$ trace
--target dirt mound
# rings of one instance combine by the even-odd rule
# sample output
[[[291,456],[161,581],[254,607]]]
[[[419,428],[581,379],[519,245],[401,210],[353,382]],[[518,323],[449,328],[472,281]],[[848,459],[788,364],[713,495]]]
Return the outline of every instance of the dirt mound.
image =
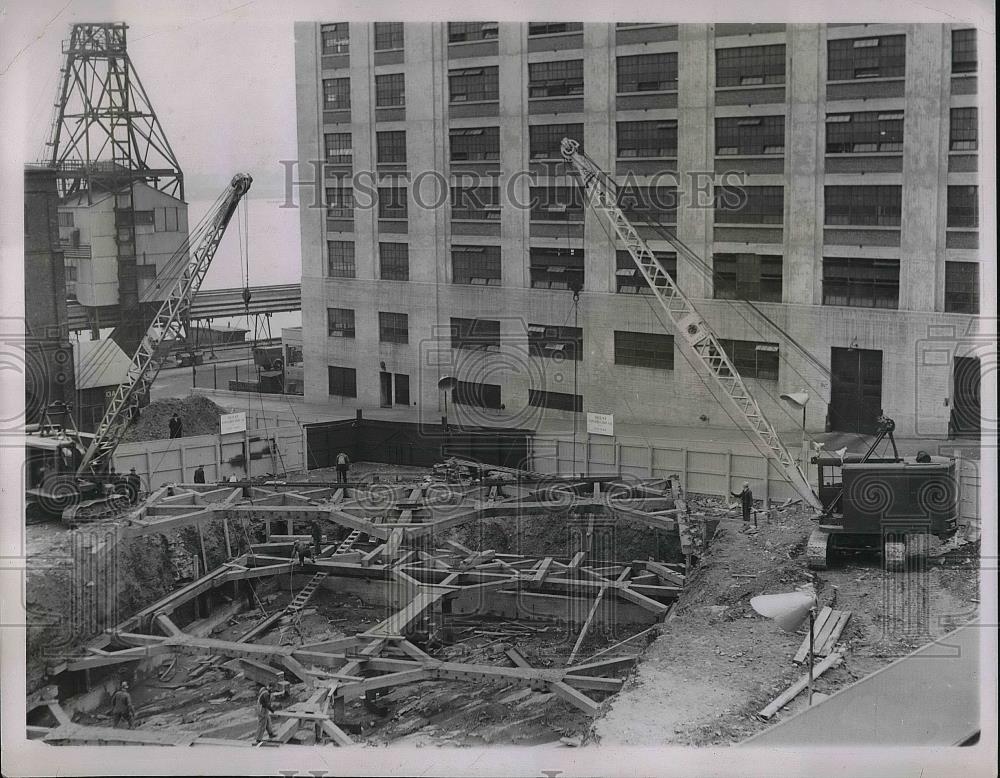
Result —
[[[199,395],[191,395],[182,399],[166,399],[154,401],[141,410],[139,419],[131,425],[123,438],[123,442],[135,442],[169,438],[168,421],[176,412],[183,424],[182,432],[184,437],[219,433],[219,417],[227,411],[209,399]]]

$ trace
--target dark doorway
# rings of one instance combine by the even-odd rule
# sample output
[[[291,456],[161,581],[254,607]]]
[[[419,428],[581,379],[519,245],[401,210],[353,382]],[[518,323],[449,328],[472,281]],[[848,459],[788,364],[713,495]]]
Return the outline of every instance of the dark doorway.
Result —
[[[392,407],[392,374],[383,370],[380,374],[380,403],[381,407]]]
[[[409,406],[410,402],[409,375],[405,374],[394,374],[395,383],[394,394],[395,405],[400,405]]]
[[[832,382],[830,408],[830,423],[832,431],[851,432],[874,434],[877,430],[877,420],[882,410],[882,351],[853,348],[832,348],[831,353]]]
[[[980,359],[976,357],[956,357],[953,374],[953,396],[950,428],[952,437],[965,437],[976,438],[980,436],[981,413],[981,374]]]

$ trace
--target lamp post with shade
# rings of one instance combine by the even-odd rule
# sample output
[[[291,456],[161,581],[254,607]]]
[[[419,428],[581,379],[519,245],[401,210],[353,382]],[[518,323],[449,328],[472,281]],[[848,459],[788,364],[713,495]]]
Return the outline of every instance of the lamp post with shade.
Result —
[[[814,633],[817,599],[814,587],[810,584],[793,592],[755,596],[750,601],[751,607],[759,614],[775,621],[784,631],[794,632],[808,619],[809,636],[808,641],[808,704],[811,708],[813,693]]]

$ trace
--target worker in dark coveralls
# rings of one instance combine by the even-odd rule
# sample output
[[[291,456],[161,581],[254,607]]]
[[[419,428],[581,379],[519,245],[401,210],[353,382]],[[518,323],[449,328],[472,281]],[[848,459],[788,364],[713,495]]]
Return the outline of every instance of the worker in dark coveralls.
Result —
[[[256,734],[256,741],[261,743],[264,739],[265,730],[269,737],[273,738],[276,734],[272,722],[272,696],[270,688],[265,684],[259,691],[256,701],[257,727]]]
[[[754,498],[748,482],[744,482],[741,493],[731,493],[733,497],[739,498],[741,502],[743,520],[748,523],[751,519],[751,515]]]
[[[206,478],[204,469],[204,465],[199,465],[196,469],[194,473],[194,483],[199,484],[206,484]]]
[[[311,553],[309,544],[304,540],[297,540],[294,545],[293,550],[293,555],[297,555],[300,565],[304,566],[305,562],[307,556],[313,558]]]
[[[317,521],[313,521],[311,524],[311,531],[314,548],[314,559],[320,555],[322,551],[322,529]]]
[[[111,712],[114,728],[124,728],[132,729],[135,713],[129,690],[129,686],[126,681],[122,681],[120,688],[116,690],[112,696],[112,707]]]
[[[173,439],[182,437],[183,423],[176,413],[174,413],[168,422],[169,434],[169,438]]]
[[[125,476],[125,480],[127,487],[129,499],[132,504],[138,501],[141,490],[141,479],[133,466],[128,475]]]

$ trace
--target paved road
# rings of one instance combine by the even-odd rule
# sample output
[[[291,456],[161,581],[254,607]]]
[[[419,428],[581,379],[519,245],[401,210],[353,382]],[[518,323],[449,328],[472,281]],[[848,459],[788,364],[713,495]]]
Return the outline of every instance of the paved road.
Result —
[[[960,744],[980,729],[980,642],[992,628],[971,624],[954,631],[841,690],[814,706],[739,744],[756,747],[853,746],[952,746]]]

